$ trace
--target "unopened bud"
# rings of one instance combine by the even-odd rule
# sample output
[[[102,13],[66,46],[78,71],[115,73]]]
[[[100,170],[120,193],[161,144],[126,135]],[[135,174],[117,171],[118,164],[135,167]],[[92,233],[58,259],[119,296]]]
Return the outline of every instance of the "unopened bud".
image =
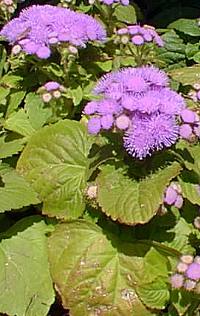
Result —
[[[43,101],[46,103],[50,102],[50,101],[52,98],[51,94],[49,93],[44,93],[42,96]]]
[[[21,49],[21,46],[19,45],[14,45],[12,48],[12,54],[16,55],[20,53]]]
[[[55,98],[58,99],[61,97],[61,92],[57,90],[56,91],[52,91],[54,92],[52,93]]]

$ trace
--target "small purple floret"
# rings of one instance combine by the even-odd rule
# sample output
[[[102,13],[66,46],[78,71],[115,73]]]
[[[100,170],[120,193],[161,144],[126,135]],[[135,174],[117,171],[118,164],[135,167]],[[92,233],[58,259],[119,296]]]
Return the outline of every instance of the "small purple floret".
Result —
[[[190,264],[186,272],[186,276],[191,279],[194,280],[199,280],[200,278],[200,264],[199,264],[195,262],[194,262]]]

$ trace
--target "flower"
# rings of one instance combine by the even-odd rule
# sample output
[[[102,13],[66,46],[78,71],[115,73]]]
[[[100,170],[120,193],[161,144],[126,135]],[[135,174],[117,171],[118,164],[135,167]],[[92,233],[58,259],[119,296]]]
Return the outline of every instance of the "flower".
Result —
[[[184,282],[184,278],[183,275],[177,273],[173,275],[172,275],[170,279],[170,282],[173,288],[178,289],[182,287]]]
[[[99,1],[107,5],[112,5],[114,3],[120,3],[120,4],[125,6],[129,5],[129,0],[101,0]]]
[[[146,25],[142,26],[135,24],[137,25],[131,25],[126,28],[119,29],[116,34],[120,37],[121,43],[124,35],[128,36],[129,40],[134,44],[137,46],[143,45],[143,44],[152,42],[161,47],[165,46],[164,45],[164,43],[162,39],[155,30],[152,26]]]
[[[182,207],[183,203],[183,198],[181,193],[181,189],[179,185],[174,183],[171,183],[167,188],[165,192],[164,202],[168,205],[173,205],[179,209]]]
[[[143,67],[133,68],[129,67],[116,71],[107,74],[100,79],[94,89],[94,93],[102,98],[98,100],[90,102],[86,105],[83,112],[87,115],[99,118],[101,122],[99,132],[103,129],[114,129],[116,132],[120,130],[123,137],[124,146],[128,153],[134,157],[139,159],[143,159],[154,152],[170,146],[175,143],[179,136],[179,126],[180,116],[182,112],[186,107],[184,100],[179,94],[171,90],[168,86],[168,77],[164,72],[152,66],[141,66]],[[178,194],[175,204],[180,208],[183,202],[182,196]],[[135,28],[131,31],[138,31]],[[109,122],[107,115],[109,115]]]
[[[137,114],[133,116],[133,128],[126,132],[124,138],[123,137],[124,142],[124,146],[127,151],[134,157],[141,159],[145,158],[146,156],[151,154],[155,150],[159,150],[165,147],[170,147],[176,140],[178,136],[178,127],[173,119],[169,116],[162,114],[153,114],[149,115]]]
[[[199,280],[200,278],[200,264],[195,262],[194,262],[190,264],[186,272],[186,276],[191,279],[194,280]]]
[[[42,94],[42,97],[43,101],[47,103],[51,101],[53,98],[58,99],[61,97],[63,91],[64,92],[66,90],[64,86],[63,86],[59,83],[55,81],[48,81],[50,82],[46,82],[43,86],[38,89],[38,92]]]
[[[72,11],[72,10],[65,8],[48,5],[34,5],[21,12],[18,18],[15,18],[6,24],[1,31],[0,35],[4,36],[10,43],[12,45],[19,45],[23,51],[29,54],[36,54],[38,58],[45,59],[49,57],[51,53],[51,45],[63,42],[67,42],[71,48],[82,47],[84,48],[87,42],[96,40],[103,41],[105,40],[106,34],[104,29],[101,24],[92,17],[86,14]]]

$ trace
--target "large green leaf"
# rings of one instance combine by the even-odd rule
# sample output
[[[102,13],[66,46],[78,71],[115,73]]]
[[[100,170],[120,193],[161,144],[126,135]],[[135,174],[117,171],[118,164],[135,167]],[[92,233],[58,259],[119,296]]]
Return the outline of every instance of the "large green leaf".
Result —
[[[169,72],[169,75],[175,80],[182,83],[184,85],[193,85],[196,83],[200,83],[200,66],[198,65],[194,65],[196,66],[189,67],[185,67],[178,69],[173,70]]]
[[[195,36],[200,37],[200,27],[198,25],[196,20],[188,19],[181,18],[183,19],[179,19],[169,25],[168,27],[184,33],[191,36]]]
[[[79,316],[97,315],[112,316],[145,316],[155,314],[144,307],[146,306],[162,309],[169,298],[169,294],[166,282],[168,278],[167,259],[151,246],[138,242],[126,242],[111,233],[108,234],[96,225],[82,220],[58,225],[49,240],[49,257],[51,273],[57,289],[61,296],[64,307],[69,308],[71,316]],[[162,294],[160,291],[158,279],[162,285]],[[145,291],[145,287],[152,288],[149,292]],[[141,301],[144,301],[145,305],[142,305]]]
[[[46,316],[50,307],[54,300],[54,293],[51,279],[49,269],[47,251],[47,243],[45,235],[47,228],[43,221],[32,225],[25,230],[10,238],[1,241],[0,246],[0,312],[5,313],[11,316]]]
[[[0,171],[1,181],[3,185],[0,186],[0,212],[8,211],[9,210],[14,209],[18,209],[31,204],[37,204],[40,202],[37,197],[37,193],[35,192],[31,186],[21,175],[17,174],[15,170],[13,169],[7,168],[3,169],[3,167]]]
[[[86,186],[86,182],[88,166],[88,162],[87,158],[91,145],[91,141],[86,129],[81,123],[69,120],[65,120],[42,129],[33,135],[24,151],[19,159],[17,168],[33,186],[38,193],[40,198],[43,203],[43,212],[52,216],[64,218],[75,218],[81,215],[84,209],[85,205],[83,194]]]
[[[172,179],[178,175],[181,169],[180,165],[175,162],[173,164],[142,180],[137,182],[132,180],[124,175],[121,169],[114,170],[114,167],[108,166],[102,168],[102,170],[97,179],[98,192],[97,199],[99,204],[104,212],[114,220],[118,220],[122,223],[133,225],[140,223],[147,223],[157,212],[159,207],[163,201],[163,194],[166,187]]]

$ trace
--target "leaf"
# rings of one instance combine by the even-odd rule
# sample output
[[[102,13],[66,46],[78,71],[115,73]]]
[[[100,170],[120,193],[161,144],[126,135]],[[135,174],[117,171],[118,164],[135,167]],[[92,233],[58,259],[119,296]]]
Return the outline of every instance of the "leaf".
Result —
[[[127,177],[125,177],[120,169],[116,170],[112,167],[107,166],[103,168],[97,179],[98,193],[97,200],[103,211],[114,220],[130,225],[141,224],[148,222],[157,212],[159,207],[163,201],[163,194],[166,187],[174,177],[178,175],[181,169],[180,165],[175,162],[173,164],[145,179],[138,182],[134,181]]]
[[[3,136],[1,137],[0,138],[0,159],[1,159],[12,156],[12,155],[16,154],[23,149],[24,145],[24,139],[18,139],[11,141],[6,142],[5,139],[7,137]]]
[[[118,20],[119,21],[132,24],[136,23],[137,21],[135,9],[132,5],[125,6],[121,5],[117,5],[114,10],[114,14],[113,14]]]
[[[54,300],[54,293],[51,279],[49,271],[47,252],[46,239],[45,235],[46,231],[46,226],[43,221],[35,224],[14,236],[8,239],[2,240],[0,244],[0,295],[0,311],[11,316],[46,316],[50,307]]]
[[[7,117],[16,110],[21,103],[24,98],[24,97],[26,93],[25,91],[17,91],[12,93],[11,93],[9,97],[8,106],[6,114],[6,118]]]
[[[182,193],[183,197],[188,199],[191,203],[195,204],[200,205],[200,187],[199,178],[194,176],[192,172],[184,171],[179,178],[179,184],[181,185]]]
[[[72,89],[68,89],[69,96],[71,97],[75,106],[79,105],[82,100],[83,96],[82,86],[81,88],[81,86],[77,86],[77,87],[73,89],[71,88]]]
[[[200,83],[200,66],[198,65],[194,65],[196,66],[189,67],[185,67],[178,69],[173,70],[169,72],[169,75],[175,80],[182,83],[184,85],[193,85],[196,83]]]
[[[137,316],[143,316],[152,315],[141,302],[140,299],[146,301],[146,293],[142,294],[142,289],[146,286],[151,284],[154,291],[149,292],[148,299],[148,307],[155,306],[161,309],[168,299],[169,295],[166,283],[165,286],[165,297],[160,295],[160,290],[156,290],[157,278],[168,279],[168,274],[167,265],[168,261],[165,257],[152,248],[144,244],[133,242],[125,242],[119,237],[108,232],[108,234],[99,227],[93,223],[80,220],[58,225],[49,239],[49,256],[50,268],[52,277],[61,296],[64,307],[69,308],[71,316],[81,315],[82,316],[94,315]],[[141,297],[137,295],[141,290]],[[153,267],[155,262],[158,267]],[[155,270],[155,276],[151,273]]]
[[[21,109],[17,112],[15,112],[11,114],[4,124],[4,128],[17,133],[23,136],[29,137],[30,136],[33,134],[34,134],[35,130],[31,124],[31,123],[26,113],[23,109]]]
[[[4,88],[0,86],[0,103],[5,100],[5,98],[9,95],[10,91],[9,89]]]
[[[12,209],[18,209],[31,204],[37,204],[41,201],[38,200],[36,192],[32,189],[29,183],[25,181],[25,180],[22,176],[18,175],[14,169],[6,169],[0,170],[1,180],[2,184],[3,182],[3,187],[1,184],[0,189],[0,212],[8,211]]]
[[[195,36],[199,37],[200,35],[200,29],[195,18],[195,20],[190,19],[186,19],[182,18],[183,19],[179,19],[174,22],[170,24],[169,24],[168,28],[172,28],[178,30],[176,31],[184,32],[182,33],[192,36],[196,37]]]
[[[13,131],[21,135],[28,137],[29,137],[36,132],[35,131],[43,126],[51,116],[52,112],[50,109],[47,109],[43,108],[44,104],[39,96],[33,93],[29,93],[26,97],[25,102],[25,108],[21,109],[17,112],[13,112],[7,119],[4,124],[4,127],[9,130]]]
[[[12,73],[8,73],[2,77],[0,81],[0,84],[3,85],[4,85],[9,88],[19,88],[19,87],[21,83],[20,83],[23,79],[23,77],[11,74]]]
[[[45,108],[44,109],[44,104],[40,96],[34,93],[30,93],[26,96],[25,103],[25,110],[28,116],[31,126],[36,130],[42,127],[47,121],[50,117],[52,113],[51,109]]]
[[[108,60],[101,62],[102,61],[96,62],[94,63],[103,70],[103,71],[108,72],[112,70],[112,60]]]
[[[34,134],[20,157],[17,167],[18,171],[25,176],[28,181],[30,181],[36,191],[38,192],[40,199],[43,203],[43,212],[49,215],[67,219],[71,218],[75,218],[81,215],[85,206],[84,197],[84,190],[86,186],[88,163],[87,157],[92,144],[85,127],[78,122],[69,120],[64,120],[52,125],[44,128]]]

